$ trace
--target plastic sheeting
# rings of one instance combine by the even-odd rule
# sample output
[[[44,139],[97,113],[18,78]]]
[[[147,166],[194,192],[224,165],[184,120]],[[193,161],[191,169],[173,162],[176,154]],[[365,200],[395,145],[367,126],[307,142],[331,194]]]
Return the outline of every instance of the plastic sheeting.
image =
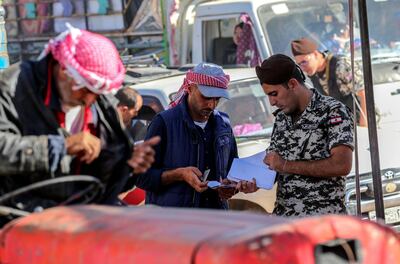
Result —
[[[163,25],[161,15],[161,7],[158,0],[144,0],[141,5],[136,14],[132,22],[128,27],[127,31],[132,32],[142,32],[163,31]]]

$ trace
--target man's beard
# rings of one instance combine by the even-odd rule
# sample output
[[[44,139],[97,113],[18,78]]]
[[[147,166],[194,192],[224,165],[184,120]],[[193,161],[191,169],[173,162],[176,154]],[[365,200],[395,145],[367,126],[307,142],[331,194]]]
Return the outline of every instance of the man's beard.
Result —
[[[213,112],[213,110],[211,109],[202,109],[200,112],[201,116],[207,117],[208,118]]]

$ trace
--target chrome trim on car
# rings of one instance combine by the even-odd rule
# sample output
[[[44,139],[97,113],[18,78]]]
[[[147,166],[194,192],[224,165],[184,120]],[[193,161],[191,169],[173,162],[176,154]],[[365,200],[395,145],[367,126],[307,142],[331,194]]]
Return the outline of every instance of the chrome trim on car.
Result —
[[[347,190],[346,189],[345,202],[346,204],[350,203],[350,197],[354,195],[356,195],[356,189],[354,188],[355,189]],[[360,186],[360,193],[364,192],[368,190],[368,187],[366,186]]]
[[[385,196],[384,201],[384,207],[387,208],[398,206],[400,206],[400,194],[396,194],[396,195],[389,196]],[[361,203],[361,212],[363,213],[367,213],[375,210],[375,203],[373,199],[367,201],[365,200],[364,199]],[[350,201],[348,198],[351,196],[346,195],[346,206],[355,206],[355,200]],[[351,190],[353,191],[353,195],[355,194],[355,190]]]

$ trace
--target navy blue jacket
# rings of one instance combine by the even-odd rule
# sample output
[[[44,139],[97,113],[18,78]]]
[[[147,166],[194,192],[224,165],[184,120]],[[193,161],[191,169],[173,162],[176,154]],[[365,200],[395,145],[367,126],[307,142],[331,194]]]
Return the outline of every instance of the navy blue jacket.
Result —
[[[190,185],[183,181],[173,183],[166,185],[161,185],[161,176],[164,171],[178,168],[191,166],[199,168],[203,172],[199,165],[204,163],[204,143],[200,138],[200,134],[188,112],[188,107],[185,99],[183,102],[174,108],[162,112],[155,117],[149,127],[146,135],[146,139],[150,138],[157,135],[161,137],[161,143],[155,147],[156,154],[155,161],[152,166],[145,174],[139,175],[136,183],[138,187],[146,190],[146,203],[154,204],[162,206],[187,207],[199,207],[200,203],[200,194],[195,191]],[[214,144],[213,142],[215,161],[215,179],[226,178],[234,158],[237,158],[237,148],[235,140],[230,124],[228,116],[224,113],[214,110],[211,117],[214,127]],[[215,193],[216,200],[210,208],[227,208],[226,203],[220,200],[216,192],[212,190],[207,190]]]

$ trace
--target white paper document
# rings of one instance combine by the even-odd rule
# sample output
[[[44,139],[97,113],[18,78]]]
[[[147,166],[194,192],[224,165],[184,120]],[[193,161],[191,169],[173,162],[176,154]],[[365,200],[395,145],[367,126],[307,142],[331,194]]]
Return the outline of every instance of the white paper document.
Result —
[[[250,182],[254,178],[256,179],[257,187],[265,189],[272,189],[275,179],[276,175],[276,171],[271,170],[263,161],[267,152],[263,151],[257,154],[244,158],[236,158],[233,162],[230,170],[228,174],[228,179],[235,181],[245,180]]]

